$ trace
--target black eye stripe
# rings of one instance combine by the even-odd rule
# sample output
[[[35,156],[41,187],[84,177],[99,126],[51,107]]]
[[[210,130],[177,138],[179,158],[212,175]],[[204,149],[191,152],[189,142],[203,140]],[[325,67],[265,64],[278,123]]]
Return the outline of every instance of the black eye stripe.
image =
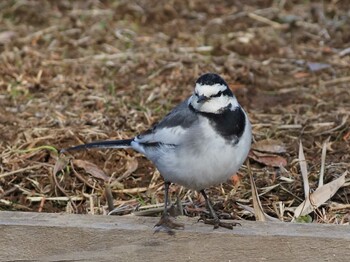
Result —
[[[227,96],[232,97],[233,95],[230,89],[228,88],[226,88],[226,89],[210,96],[207,98],[221,97],[219,96],[223,95]],[[196,92],[193,94],[198,97],[201,96]]]
[[[224,93],[221,91],[216,94],[214,95],[209,96],[212,97],[219,97]]]

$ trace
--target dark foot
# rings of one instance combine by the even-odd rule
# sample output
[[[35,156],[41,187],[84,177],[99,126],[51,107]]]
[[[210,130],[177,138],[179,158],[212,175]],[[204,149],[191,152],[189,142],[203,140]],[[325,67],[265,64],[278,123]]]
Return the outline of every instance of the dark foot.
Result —
[[[232,230],[234,226],[238,226],[237,225],[241,226],[241,224],[236,222],[225,222],[219,221],[221,220],[217,218],[211,219],[206,218],[208,217],[202,216],[201,216],[198,221],[202,221],[206,224],[214,225],[214,229],[221,227],[225,228],[230,229]]]
[[[172,230],[175,229],[184,229],[184,224],[175,222],[173,217],[172,217],[167,214],[163,214],[161,218],[158,223],[154,226],[156,228],[154,233],[161,232],[159,231],[164,231],[170,235],[174,235],[175,233],[176,232]]]

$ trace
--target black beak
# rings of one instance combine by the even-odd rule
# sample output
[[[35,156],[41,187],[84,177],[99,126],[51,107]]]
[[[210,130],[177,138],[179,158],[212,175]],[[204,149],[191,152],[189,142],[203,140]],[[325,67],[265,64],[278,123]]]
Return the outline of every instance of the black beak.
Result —
[[[199,103],[204,102],[210,99],[208,98],[210,97],[207,97],[203,95],[199,96],[198,97],[197,102]]]

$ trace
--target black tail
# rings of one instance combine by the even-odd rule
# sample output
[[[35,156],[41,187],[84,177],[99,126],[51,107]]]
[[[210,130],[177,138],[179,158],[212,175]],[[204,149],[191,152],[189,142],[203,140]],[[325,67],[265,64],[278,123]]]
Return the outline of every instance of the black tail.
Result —
[[[133,139],[126,139],[124,140],[116,140],[98,141],[94,142],[80,145],[75,146],[64,149],[63,149],[59,152],[62,153],[69,151],[85,149],[92,148],[106,148],[104,149],[111,148],[127,148],[131,147],[131,141],[132,143]]]

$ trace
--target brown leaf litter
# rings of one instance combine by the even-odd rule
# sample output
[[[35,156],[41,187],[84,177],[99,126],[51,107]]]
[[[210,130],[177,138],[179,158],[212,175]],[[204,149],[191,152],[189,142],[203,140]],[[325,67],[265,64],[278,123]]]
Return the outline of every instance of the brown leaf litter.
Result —
[[[261,213],[285,221],[291,221],[297,208],[310,193],[311,199],[318,193],[320,179],[325,187],[343,177],[350,165],[350,96],[349,7],[345,1],[325,1],[320,5],[306,1],[245,1],[240,3],[225,1],[211,2],[195,1],[154,1],[1,1],[0,9],[0,209],[45,212],[61,212],[107,214],[113,208],[118,215],[160,207],[163,202],[163,180],[152,164],[139,154],[129,150],[93,150],[77,152],[62,159],[57,153],[57,149],[95,140],[129,138],[145,130],[153,123],[160,119],[175,105],[188,96],[198,75],[210,71],[218,73],[225,78],[248,113],[253,125],[254,144],[250,161],[250,171],[244,165],[232,181],[209,189],[216,210],[225,218],[254,219],[252,213],[241,205],[250,208],[259,198]],[[344,177],[342,187],[327,193],[328,197],[312,205],[311,221],[323,223],[349,223],[349,179]],[[186,215],[195,216],[205,207],[201,195],[174,184],[169,195],[181,201]],[[309,191],[304,193],[298,150],[300,140],[303,144]],[[255,186],[252,190],[249,175],[251,170]]]

